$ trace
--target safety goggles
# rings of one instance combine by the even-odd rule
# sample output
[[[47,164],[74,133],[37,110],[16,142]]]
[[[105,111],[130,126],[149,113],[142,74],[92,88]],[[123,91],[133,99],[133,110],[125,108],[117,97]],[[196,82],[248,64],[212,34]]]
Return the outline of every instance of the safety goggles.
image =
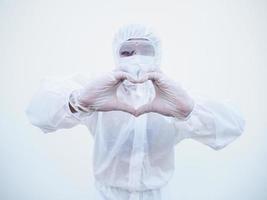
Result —
[[[119,52],[120,57],[127,57],[135,55],[153,56],[155,56],[155,51],[153,46],[149,40],[142,38],[132,38],[134,39],[130,39],[122,43]]]

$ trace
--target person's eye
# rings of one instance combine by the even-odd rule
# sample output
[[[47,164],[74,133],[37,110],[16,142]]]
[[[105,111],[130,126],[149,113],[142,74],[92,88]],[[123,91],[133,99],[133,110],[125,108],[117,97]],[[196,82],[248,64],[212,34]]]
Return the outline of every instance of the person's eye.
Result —
[[[129,56],[130,52],[126,51],[122,51],[120,54],[123,56]]]
[[[125,57],[128,56],[132,56],[134,53],[134,51],[128,52],[130,51],[122,51],[120,54],[120,55]]]

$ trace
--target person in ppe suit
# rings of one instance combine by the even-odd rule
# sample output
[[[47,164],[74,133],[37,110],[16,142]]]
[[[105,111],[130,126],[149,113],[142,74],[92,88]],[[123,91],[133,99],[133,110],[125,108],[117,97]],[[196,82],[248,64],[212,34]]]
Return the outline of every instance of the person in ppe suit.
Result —
[[[125,25],[115,35],[113,43],[114,56],[117,67],[111,72],[99,78],[87,80],[87,78],[81,75],[68,77],[62,80],[48,79],[43,80],[39,89],[33,97],[26,111],[31,123],[39,128],[45,133],[50,133],[60,129],[73,127],[79,124],[85,125],[89,130],[94,140],[93,168],[96,186],[99,200],[162,200],[161,188],[168,183],[174,171],[174,158],[175,146],[184,139],[191,138],[210,147],[215,150],[220,150],[229,144],[243,133],[245,122],[239,111],[227,102],[220,102],[190,95],[179,83],[168,78],[160,69],[161,48],[159,39],[150,28],[140,25]]]

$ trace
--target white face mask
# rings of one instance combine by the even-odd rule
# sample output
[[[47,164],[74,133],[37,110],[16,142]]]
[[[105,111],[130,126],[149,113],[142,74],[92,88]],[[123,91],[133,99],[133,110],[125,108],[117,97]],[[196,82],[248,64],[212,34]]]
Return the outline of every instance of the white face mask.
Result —
[[[137,78],[141,76],[145,73],[157,69],[157,67],[155,64],[155,57],[151,56],[138,55],[134,55],[132,56],[119,58],[119,64],[118,68],[123,71],[130,73],[133,77]],[[128,93],[131,97],[130,99],[129,96],[125,97],[123,95],[119,94],[117,95],[122,99],[123,99],[127,102],[132,101],[132,104],[137,107],[146,103],[151,99],[154,94],[154,88],[152,82],[150,81],[140,84],[134,84],[127,80],[125,80],[122,85],[124,89],[124,92]]]
[[[120,70],[124,71],[129,73],[135,77],[139,77],[140,76],[146,72],[155,70],[157,67],[155,64],[155,58],[152,56],[137,55],[133,55],[133,56],[119,58],[119,66],[118,66]]]

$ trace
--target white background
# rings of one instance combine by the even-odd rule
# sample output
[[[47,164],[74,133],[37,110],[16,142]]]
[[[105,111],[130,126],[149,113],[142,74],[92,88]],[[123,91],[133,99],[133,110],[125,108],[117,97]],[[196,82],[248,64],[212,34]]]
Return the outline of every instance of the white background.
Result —
[[[246,122],[246,129],[243,135],[224,149],[216,151],[192,140],[182,141],[176,148],[176,171],[166,190],[171,199],[180,200],[226,200],[263,200],[267,199],[267,98],[266,94],[267,56],[267,2],[263,0],[223,1],[217,0],[151,1],[74,1],[54,0],[32,1],[0,0],[0,86],[1,90],[0,119],[0,200],[81,200],[92,199],[93,187],[93,178],[91,164],[93,141],[86,127],[80,126],[47,134],[30,124],[24,112],[41,79],[46,76],[64,77],[75,73],[96,74],[112,70],[114,66],[111,47],[113,35],[120,26],[127,23],[145,23],[155,28],[163,41],[163,51],[162,70],[172,78],[180,82],[189,89],[219,100],[228,99],[232,100],[244,115]]]

